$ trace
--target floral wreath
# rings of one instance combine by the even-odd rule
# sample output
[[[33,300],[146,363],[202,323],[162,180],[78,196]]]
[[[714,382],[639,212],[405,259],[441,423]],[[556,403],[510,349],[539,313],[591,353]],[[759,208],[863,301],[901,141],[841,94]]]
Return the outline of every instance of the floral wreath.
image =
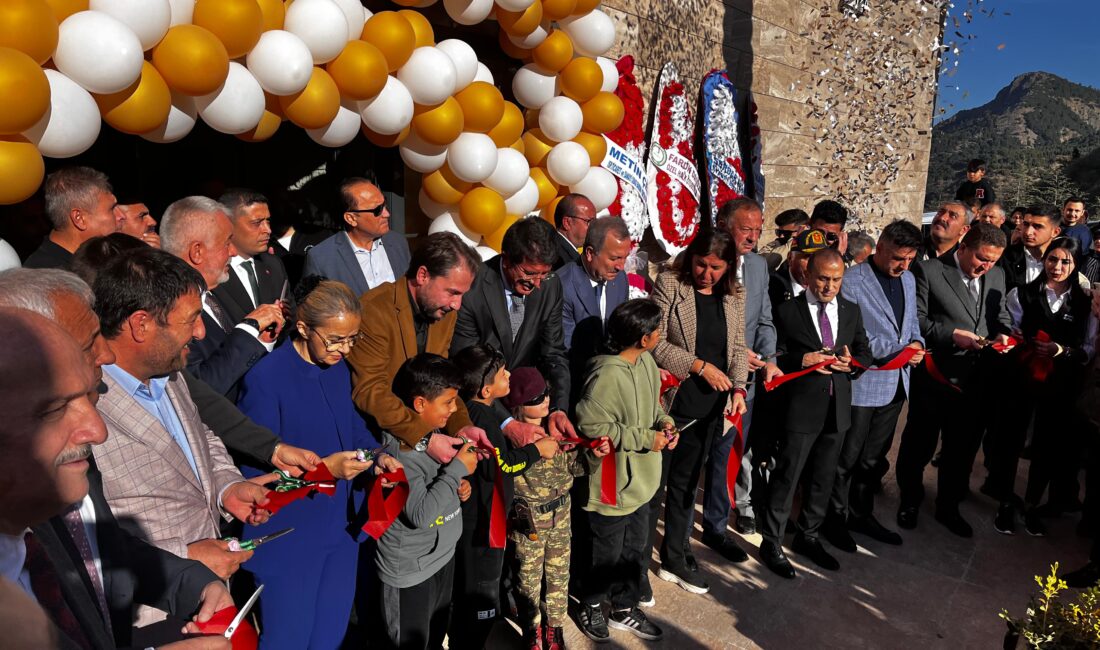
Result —
[[[695,236],[700,226],[698,196],[689,183],[699,184],[693,145],[694,135],[694,122],[689,101],[674,64],[668,62],[661,72],[659,99],[656,111],[656,124],[647,161],[647,176],[651,178],[649,193],[650,217],[656,237],[671,255],[685,248]],[[676,154],[690,163],[680,170],[688,177],[683,178],[666,170]]]
[[[616,67],[619,72],[619,80],[615,93],[622,101],[625,109],[623,121],[617,129],[606,134],[607,138],[624,149],[633,159],[640,161],[644,159],[646,148],[644,137],[644,101],[634,75],[634,58],[627,54],[616,62]],[[640,241],[648,224],[646,200],[634,185],[621,178],[617,178],[619,189],[616,197],[608,209],[611,215],[621,217],[627,224],[632,241],[636,243]]]
[[[716,221],[719,208],[730,200],[746,196],[745,175],[742,166],[742,156],[738,140],[738,126],[739,118],[735,103],[734,89],[725,70],[712,70],[703,80],[701,101],[704,114],[704,132],[711,219],[712,224]]]

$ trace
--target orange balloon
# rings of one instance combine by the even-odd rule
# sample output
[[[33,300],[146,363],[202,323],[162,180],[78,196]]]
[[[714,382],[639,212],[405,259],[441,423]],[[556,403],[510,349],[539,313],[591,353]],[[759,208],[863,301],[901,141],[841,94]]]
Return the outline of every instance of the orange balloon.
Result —
[[[44,161],[36,146],[20,135],[0,136],[0,177],[3,181],[0,185],[0,204],[6,205],[21,202],[34,194],[42,183],[45,172]]]
[[[361,35],[362,40],[366,41],[379,49],[386,59],[388,66],[388,72],[394,72],[408,60],[416,46],[416,32],[408,21],[396,11],[384,11],[375,14],[365,22]]]
[[[282,117],[278,114],[265,110],[257,126],[249,131],[237,135],[236,137],[247,142],[261,142],[267,140],[275,134],[281,125],[282,121]]]
[[[505,203],[503,198],[494,190],[484,187],[475,187],[467,192],[462,198],[459,205],[459,214],[462,224],[475,233],[482,235],[494,232],[504,220],[505,214]]]
[[[62,22],[69,16],[75,13],[89,9],[89,0],[46,0],[52,10],[58,22]]]
[[[530,57],[531,51],[517,46],[508,38],[508,34],[501,29],[498,33],[498,43],[504,53],[513,58],[521,60],[526,60]]]
[[[491,129],[487,133],[498,147],[509,146],[523,135],[524,127],[524,117],[520,108],[514,103],[505,101],[502,116],[496,125]]]
[[[50,58],[56,48],[58,40],[58,20],[50,6],[43,0],[6,0],[0,4],[0,47],[9,47],[20,51],[31,57],[36,63],[41,64]]]
[[[481,244],[489,247],[498,252],[501,250],[503,236],[512,225],[518,221],[519,217],[512,215],[505,215],[497,229],[491,233],[484,235]]]
[[[541,209],[540,213],[540,217],[552,225],[555,225],[554,216],[557,206],[564,197],[558,196],[554,198]]]
[[[542,0],[543,8],[543,17],[547,20],[560,20],[572,14],[576,8],[577,0]]]
[[[326,69],[339,89],[342,95],[354,100],[364,100],[372,98],[379,94],[385,85],[388,77],[388,67],[385,57],[379,49],[363,40],[353,40],[348,43],[336,58],[326,65]]]
[[[574,15],[584,15],[592,11],[599,5],[601,0],[576,0],[576,5],[572,13]]]
[[[166,35],[152,50],[152,62],[170,88],[187,95],[197,96],[209,94],[218,89],[228,76],[229,58],[226,48],[218,38],[207,29],[191,24],[182,24],[171,28]]]
[[[607,148],[607,143],[605,139],[602,135],[590,133],[582,131],[572,140],[583,146],[589,155],[592,166],[600,166],[606,154]]]
[[[285,121],[288,119],[279,102],[279,96],[270,94],[265,91],[265,111],[272,113],[280,118],[281,121]]]
[[[444,164],[440,169],[424,176],[422,180],[422,186],[426,193],[432,200],[446,205],[459,203],[467,191],[471,189],[474,185],[455,177],[448,165]]]
[[[539,109],[526,109],[524,112],[524,129],[525,131],[539,128]]]
[[[425,141],[438,145],[447,145],[457,139],[464,129],[464,111],[456,97],[448,97],[443,103],[433,106],[416,105],[414,109],[414,116],[411,123],[413,130]]]
[[[503,10],[498,8],[496,14],[498,22],[502,30],[514,36],[520,37],[529,35],[539,26],[543,18],[543,8],[541,0],[535,0],[527,9],[517,12]]]
[[[93,96],[105,121],[114,128],[125,133],[134,134],[148,133],[167,121],[171,107],[171,93],[166,83],[153,65],[146,61],[143,64],[140,78],[129,87],[117,93]]]
[[[263,31],[281,30],[284,25],[286,5],[279,0],[256,0],[261,11],[263,22]]]
[[[21,51],[6,47],[0,47],[0,95],[3,99],[0,103],[0,134],[17,134],[34,126],[45,114],[50,107],[51,92],[48,80],[41,67],[29,56]]]
[[[559,75],[560,86],[563,94],[579,103],[585,102],[593,98],[600,91],[603,81],[603,72],[596,60],[586,57],[579,57],[569,62],[561,71]]]
[[[465,119],[464,130],[481,133],[488,133],[496,126],[504,116],[505,104],[502,94],[495,86],[487,82],[475,81],[458,93],[454,98],[460,106]]]
[[[422,0],[393,0],[394,3],[401,6],[410,7],[416,7],[421,4],[422,4]]]
[[[547,156],[552,148],[556,143],[552,141],[542,133],[541,129],[535,129],[527,130],[522,137],[525,149],[525,156],[529,164],[533,168],[544,164]]]
[[[583,116],[583,130],[595,133],[604,133],[612,131],[618,127],[624,118],[624,107],[619,97],[612,93],[600,91],[595,97],[581,105]]]
[[[264,28],[264,17],[257,0],[197,0],[194,6],[192,24],[208,29],[212,33],[225,45],[229,58],[234,59],[246,55],[257,43]]]
[[[572,41],[564,31],[557,29],[551,31],[549,35],[531,51],[534,62],[547,71],[557,72],[563,69],[572,59],[574,51]]]
[[[521,154],[525,154],[526,148],[522,139],[518,139],[509,146],[513,149],[521,153]]]
[[[420,12],[409,9],[405,9],[396,12],[401,16],[405,18],[409,23],[413,30],[415,35],[415,47],[432,46],[435,44],[435,40],[434,31],[429,21]],[[411,0],[416,3],[419,0]],[[399,1],[398,4],[404,4]]]
[[[313,129],[326,126],[336,117],[340,107],[340,95],[339,90],[329,74],[319,67],[314,67],[310,80],[302,91],[292,95],[279,97],[278,101],[287,118],[302,128]]]
[[[407,126],[397,134],[393,135],[385,135],[376,133],[364,125],[360,128],[366,138],[372,143],[380,147],[387,148],[396,146],[402,143],[408,137],[411,132],[411,125]]]
[[[544,207],[557,196],[560,186],[551,179],[549,175],[543,168],[532,166],[531,171],[531,177],[535,182],[538,188],[539,194],[539,199],[535,207],[541,208]]]

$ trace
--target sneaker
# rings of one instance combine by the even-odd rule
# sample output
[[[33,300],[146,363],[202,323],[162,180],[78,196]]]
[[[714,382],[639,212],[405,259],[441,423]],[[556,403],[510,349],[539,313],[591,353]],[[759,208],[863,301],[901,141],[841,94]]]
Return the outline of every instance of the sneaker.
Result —
[[[709,590],[709,585],[702,578],[697,571],[693,571],[689,569],[684,569],[678,570],[671,567],[667,567],[662,565],[657,574],[661,579],[678,585],[688,592],[698,594],[706,594]]]
[[[647,570],[647,575],[642,581],[639,593],[639,605],[647,608],[655,606],[655,599],[652,588],[649,582]]]
[[[660,640],[663,635],[661,629],[650,621],[640,609],[636,607],[628,610],[611,611],[608,625],[612,628],[628,631],[642,639],[652,641]]]
[[[565,645],[563,627],[544,627],[544,638],[545,642],[542,650],[565,650]]]
[[[1007,535],[1015,535],[1016,523],[1015,508],[1009,503],[1002,502],[999,507],[993,523],[994,527],[997,532]]]
[[[596,605],[582,604],[577,614],[577,618],[576,622],[578,627],[583,634],[592,640],[598,643],[605,643],[609,641],[608,622],[603,613],[601,606]]]
[[[1037,537],[1045,537],[1047,533],[1047,529],[1039,516],[1033,511],[1024,515],[1024,526],[1027,533],[1032,536]]]
[[[651,593],[643,596],[639,599],[639,606],[647,608],[651,608],[655,606],[655,596]]]

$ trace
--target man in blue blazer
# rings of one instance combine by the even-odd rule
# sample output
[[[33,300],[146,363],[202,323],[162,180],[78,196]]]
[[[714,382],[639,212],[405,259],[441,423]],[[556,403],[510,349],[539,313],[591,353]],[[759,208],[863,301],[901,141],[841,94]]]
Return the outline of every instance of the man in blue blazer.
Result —
[[[879,478],[878,466],[890,448],[898,419],[909,393],[910,368],[919,364],[923,358],[924,340],[920,332],[916,303],[916,281],[908,268],[915,258],[922,241],[919,229],[908,221],[896,220],[883,230],[873,254],[868,260],[846,270],[841,296],[859,305],[876,367],[886,365],[907,347],[919,350],[902,369],[865,373],[853,382],[851,426],[844,441],[839,458],[823,534],[832,545],[846,552],[855,552],[857,546],[848,531],[856,531],[888,544],[901,545],[901,537],[880,524],[873,515],[874,490]]]
[[[394,281],[405,274],[410,260],[410,249],[403,234],[390,230],[390,214],[386,207],[383,194],[376,185],[364,178],[352,177],[343,181],[340,187],[344,210],[343,217],[345,231],[335,234],[308,250],[302,276],[319,275],[344,283],[358,296],[381,284]]]

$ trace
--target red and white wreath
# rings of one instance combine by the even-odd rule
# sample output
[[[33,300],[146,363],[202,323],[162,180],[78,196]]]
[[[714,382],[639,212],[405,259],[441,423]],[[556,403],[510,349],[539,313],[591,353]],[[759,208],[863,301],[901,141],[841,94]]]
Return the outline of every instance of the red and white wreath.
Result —
[[[683,85],[679,80],[676,66],[670,62],[663,66],[659,82],[658,103],[655,114],[656,126],[653,131],[647,163],[648,197],[650,220],[655,238],[671,256],[685,249],[697,232],[700,220],[699,215],[700,180],[694,154],[694,122],[689,99]]]
[[[624,107],[624,118],[619,127],[604,136],[608,141],[608,152],[602,164],[617,177],[619,189],[616,197],[608,209],[611,215],[623,218],[629,228],[631,240],[636,243],[640,241],[648,224],[646,205],[646,179],[643,161],[646,147],[644,139],[644,101],[634,75],[634,58],[627,54],[615,63],[619,76],[618,86],[614,92],[622,100]]]

